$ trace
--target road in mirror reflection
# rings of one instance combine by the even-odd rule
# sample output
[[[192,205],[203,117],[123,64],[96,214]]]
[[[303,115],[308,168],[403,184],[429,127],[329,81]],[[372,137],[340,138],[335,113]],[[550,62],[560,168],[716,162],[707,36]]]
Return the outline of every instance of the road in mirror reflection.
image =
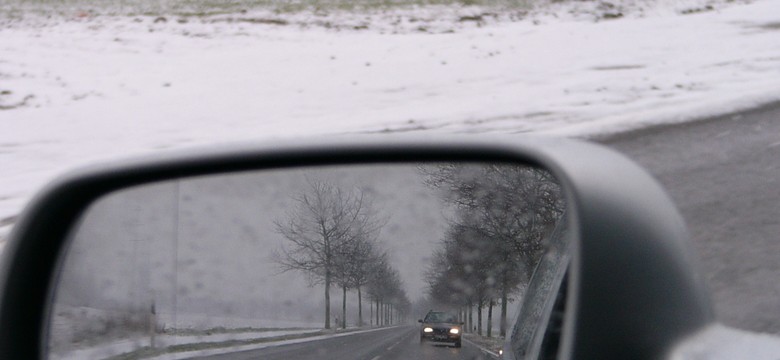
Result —
[[[478,359],[492,356],[479,348],[497,352],[518,315],[534,270],[545,255],[564,208],[560,189],[550,174],[537,168],[506,164],[434,163],[331,166],[245,172],[182,179],[135,187],[106,195],[90,207],[71,236],[53,300],[46,347],[50,359],[330,359]],[[440,326],[458,327],[458,336],[437,332],[426,339],[419,321],[431,310],[452,314],[456,322]]]

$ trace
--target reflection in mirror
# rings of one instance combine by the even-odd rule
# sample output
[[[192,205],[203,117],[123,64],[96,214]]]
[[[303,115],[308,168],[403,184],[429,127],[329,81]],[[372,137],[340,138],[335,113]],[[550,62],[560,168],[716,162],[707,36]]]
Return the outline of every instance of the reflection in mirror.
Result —
[[[281,358],[288,359],[485,358],[479,347],[496,352],[530,294],[529,281],[550,247],[550,235],[559,232],[564,206],[560,188],[549,173],[540,169],[509,164],[435,163],[332,166],[246,172],[187,178],[129,188],[106,195],[89,208],[72,234],[53,298],[46,348],[50,359],[184,359]]]
[[[557,226],[546,242],[546,250],[542,258],[538,261],[531,280],[525,290],[525,294],[517,321],[512,332],[511,348],[518,359],[526,359],[553,360],[557,358],[563,326],[567,284],[566,278],[570,263],[571,253],[571,246],[565,226],[566,218],[559,220]]]

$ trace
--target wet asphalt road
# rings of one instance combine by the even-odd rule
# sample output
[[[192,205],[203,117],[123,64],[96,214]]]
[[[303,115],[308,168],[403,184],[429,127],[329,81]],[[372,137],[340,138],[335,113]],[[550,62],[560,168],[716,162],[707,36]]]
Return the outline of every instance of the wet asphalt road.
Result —
[[[320,340],[267,348],[196,358],[206,360],[244,360],[254,359],[285,360],[293,359],[308,360],[337,359],[348,360],[405,360],[425,359],[438,360],[467,359],[472,360],[489,359],[478,349],[464,340],[462,348],[456,348],[449,346],[438,346],[427,343],[421,344],[419,338],[419,326],[404,326]]]
[[[699,256],[701,270],[713,295],[715,309],[720,319],[729,325],[753,331],[780,333],[780,102],[754,110],[694,123],[647,130],[618,136],[601,142],[624,153],[650,171],[666,188],[687,222],[694,246]]]

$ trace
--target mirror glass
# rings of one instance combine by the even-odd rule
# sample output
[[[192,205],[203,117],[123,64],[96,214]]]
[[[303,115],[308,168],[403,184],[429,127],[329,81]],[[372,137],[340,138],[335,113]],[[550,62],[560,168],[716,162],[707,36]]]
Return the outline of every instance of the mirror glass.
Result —
[[[481,348],[497,353],[520,315],[536,323],[526,333],[545,329],[558,291],[544,284],[560,280],[564,245],[561,227],[564,207],[561,189],[548,171],[511,164],[471,163],[416,163],[324,166],[242,172],[179,179],[134,187],[108,194],[90,206],[71,235],[51,303],[46,348],[49,359],[333,359],[490,358]],[[549,273],[544,276],[533,275],[535,270]]]

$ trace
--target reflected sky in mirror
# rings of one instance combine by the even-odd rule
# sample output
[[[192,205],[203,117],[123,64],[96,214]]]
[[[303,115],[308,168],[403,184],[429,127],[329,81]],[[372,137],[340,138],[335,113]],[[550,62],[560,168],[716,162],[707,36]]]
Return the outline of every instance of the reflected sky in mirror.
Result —
[[[523,166],[491,164],[387,164],[301,168],[234,173],[149,184],[109,194],[92,205],[71,237],[71,246],[64,260],[52,310],[48,347],[50,359],[86,358],[230,358],[230,352],[350,333],[350,338],[378,335],[380,339],[418,340],[419,319],[431,308],[451,312],[462,322],[463,331],[482,337],[503,335],[518,312],[525,288],[563,209],[560,190],[547,172]],[[474,358],[464,345],[454,357]],[[299,349],[285,358],[306,358],[306,352]],[[319,350],[319,357],[341,356],[335,348],[326,354]],[[357,344],[374,343],[363,338]]]

